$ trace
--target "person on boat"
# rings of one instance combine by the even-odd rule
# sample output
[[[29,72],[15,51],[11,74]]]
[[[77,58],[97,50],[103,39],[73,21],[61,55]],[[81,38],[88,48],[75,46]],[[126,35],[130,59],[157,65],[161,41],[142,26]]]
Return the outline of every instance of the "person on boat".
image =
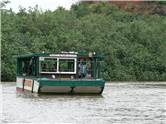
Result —
[[[22,65],[22,75],[25,76],[26,74],[26,67],[27,69],[25,62],[23,62]]]
[[[80,61],[79,68],[79,78],[83,78],[86,77],[87,70],[86,69],[86,65],[85,61],[81,59]]]
[[[56,72],[57,70],[57,64],[55,62],[53,65],[53,71]]]
[[[42,71],[46,71],[47,67],[46,63],[42,64]]]
[[[30,75],[32,75],[32,68],[33,64],[32,66],[32,60],[30,60],[28,66],[28,70],[27,74]]]

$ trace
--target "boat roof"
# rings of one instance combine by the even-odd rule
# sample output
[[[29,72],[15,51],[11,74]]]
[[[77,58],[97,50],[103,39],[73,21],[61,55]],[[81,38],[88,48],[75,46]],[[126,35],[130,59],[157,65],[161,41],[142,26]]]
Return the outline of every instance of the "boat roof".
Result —
[[[89,57],[89,54],[92,54],[92,57],[99,58],[103,58],[103,55],[99,53],[93,52],[82,51],[80,52],[66,52],[52,53],[47,53],[43,52],[39,53],[32,53],[21,55],[15,56],[18,58],[27,58],[36,57],[40,57],[55,56],[59,55],[63,56],[64,55],[65,56],[70,55],[68,56],[73,55],[73,56],[76,55],[74,56],[85,57]]]
[[[45,56],[49,56],[49,53],[28,53],[30,54],[18,55],[17,58],[25,58],[36,57]]]

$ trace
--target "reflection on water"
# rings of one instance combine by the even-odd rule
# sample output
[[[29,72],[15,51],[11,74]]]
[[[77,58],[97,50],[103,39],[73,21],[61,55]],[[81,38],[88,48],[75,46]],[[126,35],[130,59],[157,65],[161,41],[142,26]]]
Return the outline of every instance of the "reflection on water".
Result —
[[[16,93],[15,84],[7,83],[5,84],[1,84],[3,89],[3,111],[2,122],[11,123],[11,122],[18,123],[25,123],[29,122],[38,123],[42,122],[51,123],[72,123],[87,124],[85,123],[94,124],[104,124],[117,123],[130,124],[135,123],[141,124],[145,123],[157,124],[161,124],[166,122],[166,85],[157,84],[149,84],[143,85],[145,84],[114,83],[106,85],[102,96],[98,95],[90,95],[92,96],[84,95],[40,95],[28,93]]]

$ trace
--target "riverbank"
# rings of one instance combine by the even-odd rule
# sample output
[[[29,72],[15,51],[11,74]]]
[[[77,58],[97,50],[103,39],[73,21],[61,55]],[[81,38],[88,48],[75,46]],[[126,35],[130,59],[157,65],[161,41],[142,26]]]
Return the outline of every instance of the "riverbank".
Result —
[[[117,83],[120,84],[165,84],[166,86],[166,81],[157,81],[159,82],[153,81],[110,81],[105,83],[107,83],[107,84],[111,83],[112,84],[116,83],[117,85]]]
[[[165,84],[166,86],[166,81],[157,81],[159,82],[153,81],[106,81],[106,84],[116,84],[114,83],[118,84],[116,83],[121,84],[127,84],[125,83],[130,84]],[[10,83],[13,84],[17,82],[0,82],[0,83],[4,84],[6,83]]]

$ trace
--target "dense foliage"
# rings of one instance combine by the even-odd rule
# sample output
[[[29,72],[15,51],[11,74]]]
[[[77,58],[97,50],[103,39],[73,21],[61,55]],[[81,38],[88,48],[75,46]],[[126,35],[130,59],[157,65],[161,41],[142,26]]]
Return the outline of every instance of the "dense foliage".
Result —
[[[2,10],[1,15],[1,28],[2,32],[1,43],[2,43],[1,48],[2,52],[1,55],[2,63],[1,61],[2,81],[15,81],[15,76],[16,60],[14,56],[20,54],[45,51],[45,52],[68,51],[93,50],[102,52],[105,56],[105,59],[103,65],[103,76],[106,80],[121,81],[136,81],[134,80],[143,81],[159,81],[166,80],[166,17],[157,15],[143,15],[125,12],[112,5],[105,2],[90,4],[84,2],[72,6],[71,10],[66,10],[60,7],[55,11],[46,11],[44,12],[37,7],[26,10],[24,8],[20,8],[20,12],[16,13],[11,10]]]

